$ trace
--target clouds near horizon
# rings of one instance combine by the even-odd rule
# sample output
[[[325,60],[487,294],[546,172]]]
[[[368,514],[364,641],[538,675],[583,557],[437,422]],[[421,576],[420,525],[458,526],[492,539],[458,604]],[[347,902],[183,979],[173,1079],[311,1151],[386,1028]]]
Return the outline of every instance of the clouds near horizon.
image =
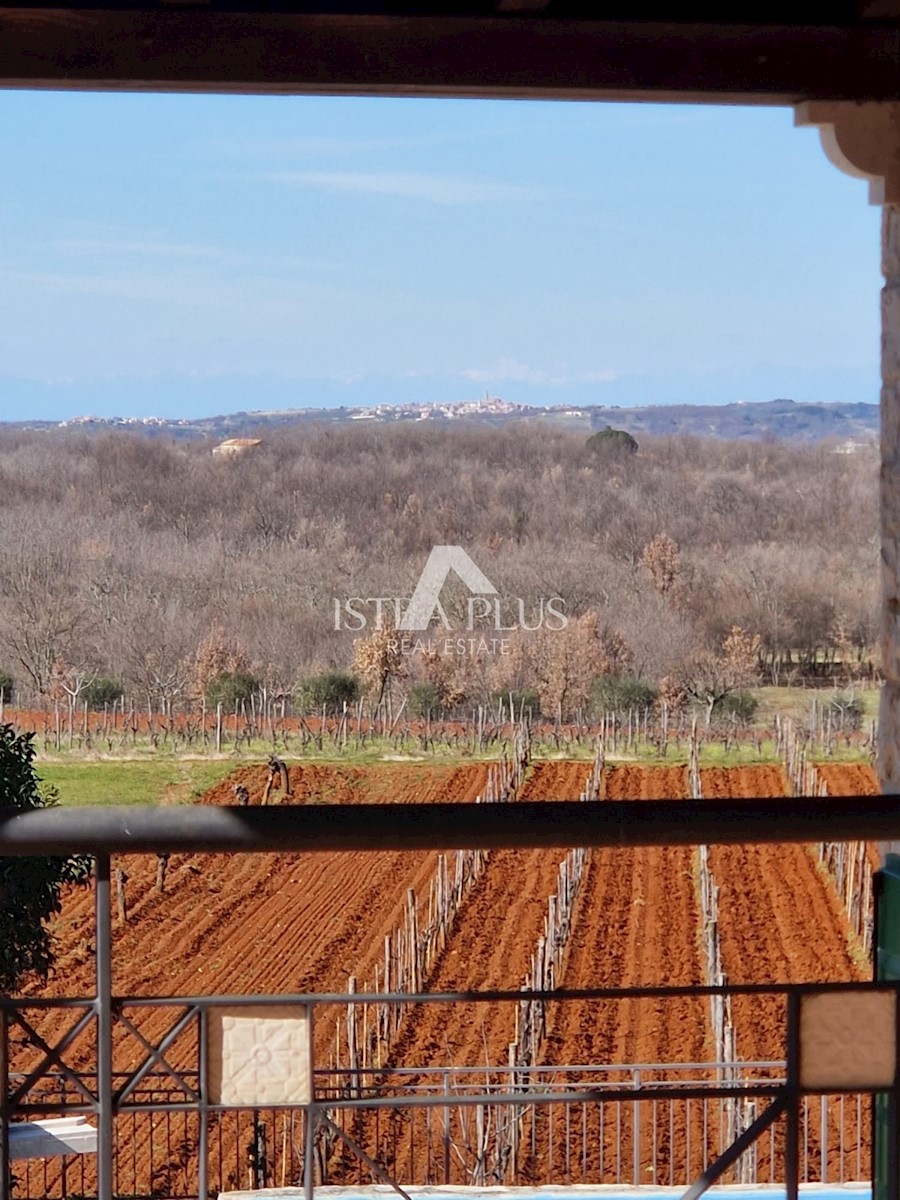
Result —
[[[238,381],[283,395],[350,394],[374,403],[418,389],[423,400],[462,399],[487,387],[514,399],[552,391],[553,403],[594,394],[676,396],[689,385],[720,399],[739,399],[740,378],[770,381],[777,395],[816,383],[823,393],[850,386],[869,400],[878,358],[878,213],[867,207],[865,185],[842,176],[826,161],[813,132],[792,129],[789,110],[383,99],[1,93],[0,114],[5,171],[0,238],[0,353],[8,382],[0,416],[12,420],[20,404],[69,414],[100,381],[120,380],[122,413],[149,379],[166,380],[168,403],[226,409]],[[200,395],[190,379],[219,380]]]

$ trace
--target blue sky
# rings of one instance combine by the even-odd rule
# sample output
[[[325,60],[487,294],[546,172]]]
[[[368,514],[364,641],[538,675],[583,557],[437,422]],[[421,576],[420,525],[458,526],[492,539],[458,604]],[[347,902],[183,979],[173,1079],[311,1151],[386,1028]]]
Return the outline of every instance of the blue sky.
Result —
[[[80,414],[194,416],[238,409],[473,399],[486,391],[518,402],[618,404],[772,399],[877,401],[879,212],[868,206],[865,183],[845,177],[826,161],[814,130],[794,129],[790,109],[290,97],[167,96],[0,92],[0,419],[62,418]]]

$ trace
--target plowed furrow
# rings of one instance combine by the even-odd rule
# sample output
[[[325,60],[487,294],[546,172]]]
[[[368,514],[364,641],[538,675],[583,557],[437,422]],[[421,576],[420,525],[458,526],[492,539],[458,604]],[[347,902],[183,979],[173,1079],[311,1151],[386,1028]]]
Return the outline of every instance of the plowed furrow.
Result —
[[[866,977],[865,969],[851,956],[845,912],[829,876],[819,865],[810,846],[769,844],[711,848],[710,863],[719,887],[720,927],[724,970],[729,983],[852,981]],[[784,1001],[774,996],[733,997],[732,1006],[737,1053],[744,1060],[782,1060],[785,1056],[786,1011]],[[703,771],[704,795],[745,797],[785,795],[787,782],[779,768],[747,768],[737,772]],[[829,1119],[828,1157],[832,1172],[840,1172],[838,1110],[835,1104]],[[859,1138],[868,1143],[868,1122],[857,1123],[850,1108],[842,1137],[849,1150]],[[804,1136],[814,1179],[821,1144],[817,1117]],[[779,1135],[775,1144],[776,1172],[782,1169],[783,1143]],[[767,1143],[760,1147],[762,1169],[769,1170]]]
[[[437,856],[423,852],[347,855],[246,855],[180,856],[170,859],[165,893],[155,891],[156,859],[141,856],[119,860],[127,873],[128,922],[114,927],[114,991],[124,995],[185,995],[344,990],[350,975],[367,982],[380,958],[383,937],[401,919],[406,887],[427,888]],[[292,768],[293,803],[471,801],[484,788],[486,765],[432,769],[390,763],[382,776],[377,769]],[[58,932],[61,946],[56,973],[45,994],[89,994],[93,989],[93,901],[89,890],[73,890],[67,897]],[[141,1119],[129,1134],[122,1188],[148,1187],[150,1173],[170,1151]],[[259,803],[267,773],[265,768],[244,768],[205,797],[204,802],[232,804],[235,781],[249,787],[252,803]],[[151,1010],[137,1018],[143,1035],[154,1043],[167,1030],[173,1011]],[[331,1043],[338,1010],[322,1009],[315,1029],[320,1060]],[[186,1033],[167,1056],[175,1068],[196,1063],[196,1038]],[[116,1038],[116,1069],[134,1065],[141,1053],[133,1039],[120,1031]],[[50,1039],[68,1025],[65,1017],[50,1015],[40,1025]],[[46,1195],[58,1195],[62,1179],[50,1170]],[[195,1170],[193,1151],[188,1145],[180,1174]],[[225,1145],[226,1158],[243,1157],[242,1149]],[[73,1051],[68,1060],[76,1066],[85,1054]]]
[[[517,988],[530,966],[530,958],[543,931],[548,898],[555,889],[562,851],[500,851],[491,853],[486,870],[463,905],[451,936],[427,983],[431,992]],[[436,1066],[502,1067],[508,1061],[509,1047],[516,1034],[516,1004],[445,1005],[422,1005],[407,1015],[392,1054],[391,1067],[423,1069]],[[373,1121],[360,1123],[357,1133],[404,1180],[423,1178],[434,1149],[422,1124],[421,1136],[411,1137],[408,1117],[401,1115],[376,1132]],[[533,765],[519,801],[564,800],[577,798],[586,783],[589,763],[544,762]],[[462,1171],[458,1179],[464,1182],[471,1163],[465,1152],[454,1151],[454,1168]],[[403,1078],[406,1086],[417,1086],[422,1078],[414,1073]],[[500,807],[497,820],[504,819]]]
[[[561,986],[577,989],[699,984],[703,979],[696,938],[698,918],[691,867],[691,851],[685,848],[631,849],[593,851],[577,906]],[[604,1067],[639,1064],[700,1063],[709,1057],[706,1002],[686,1000],[630,1000],[577,1002],[552,1006],[544,1059],[550,1064]],[[571,1113],[567,1131],[563,1113],[537,1113],[525,1165],[535,1181],[605,1182],[634,1176],[633,1105],[586,1106]],[[638,1182],[678,1182],[688,1170],[685,1109],[681,1107],[659,1118],[654,1157],[652,1132],[648,1127],[641,1139]],[[687,795],[685,769],[620,766],[608,771],[606,792],[608,799],[670,799],[684,801]],[[631,1072],[603,1070],[582,1078],[630,1084]],[[697,1119],[690,1165],[701,1163],[702,1125]],[[668,1073],[644,1069],[644,1080]],[[647,1172],[655,1161],[657,1177]]]

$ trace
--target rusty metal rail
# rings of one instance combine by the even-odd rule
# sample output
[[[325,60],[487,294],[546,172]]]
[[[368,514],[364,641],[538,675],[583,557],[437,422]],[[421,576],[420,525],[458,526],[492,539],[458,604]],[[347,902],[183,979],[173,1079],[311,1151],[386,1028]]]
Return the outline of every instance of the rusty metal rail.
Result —
[[[0,856],[201,852],[307,852],[585,847],[900,840],[900,797],[891,795],[770,798],[731,800],[707,799],[674,803],[670,800],[606,801],[597,804],[559,801],[514,806],[435,804],[333,805],[259,807],[169,806],[113,806],[92,810],[88,819],[83,809],[61,807],[0,817]]]

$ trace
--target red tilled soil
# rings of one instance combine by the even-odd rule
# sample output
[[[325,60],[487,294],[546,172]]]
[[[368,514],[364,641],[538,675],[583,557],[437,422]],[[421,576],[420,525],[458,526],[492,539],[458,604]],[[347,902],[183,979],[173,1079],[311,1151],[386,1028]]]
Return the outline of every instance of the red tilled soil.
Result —
[[[555,889],[558,869],[564,851],[493,851],[486,869],[463,906],[451,936],[426,987],[434,992],[517,988],[529,968],[530,957],[543,930],[548,898]],[[487,1012],[429,1005],[413,1009],[396,1044],[391,1065],[421,1067],[443,1062],[463,1067],[505,1063],[516,1026],[513,1006],[490,1006]],[[523,802],[576,799],[588,779],[589,763],[541,762],[533,765],[520,798]]]
[[[686,771],[683,766],[645,766],[626,764],[618,764],[606,767],[606,798],[612,800],[657,799],[684,799],[688,798]]]
[[[128,922],[114,927],[114,992],[123,995],[185,995],[319,991],[345,991],[350,974],[367,981],[380,958],[383,938],[401,918],[407,887],[425,888],[434,871],[436,854],[401,852],[370,854],[172,856],[164,895],[155,890],[156,859],[138,855],[116,861],[127,871]],[[307,767],[290,769],[295,803],[402,801],[425,804],[437,800],[473,801],[486,784],[487,768],[484,764],[451,767],[387,764],[363,772],[350,768]],[[56,934],[60,948],[55,973],[42,995],[85,995],[93,990],[93,898],[89,889],[73,889],[66,897]],[[269,771],[263,767],[243,767],[204,796],[203,803],[233,804],[233,784],[242,783],[251,792],[251,803],[258,803]],[[136,1018],[145,1038],[157,1041],[175,1015],[171,1010]],[[139,1052],[134,1039],[123,1033],[117,1040],[116,1070],[133,1065]],[[315,1030],[320,1055],[333,1038],[335,1012],[321,1011]],[[146,1173],[147,1146],[128,1146],[127,1170]],[[55,1037],[72,1022],[59,1012],[39,1024],[44,1037]],[[175,1067],[193,1056],[193,1040],[187,1038],[167,1056]],[[74,1046],[67,1059],[75,1066],[81,1057]]]
[[[377,959],[380,934],[393,928],[405,900],[405,889],[430,878],[436,856],[427,853],[397,852],[372,854],[187,855],[170,858],[164,894],[155,891],[156,859],[144,855],[116,860],[127,871],[128,924],[114,927],[114,992],[135,995],[200,995],[215,992],[277,992],[342,990],[350,973],[365,978],[369,949]],[[291,767],[293,803],[323,803],[473,801],[485,785],[487,769],[483,764],[439,768],[390,763],[364,772],[353,768]],[[83,994],[92,988],[93,900],[88,889],[77,889],[68,894],[56,931],[60,948],[56,971],[44,995]],[[210,791],[202,803],[233,804],[233,784],[242,783],[251,792],[251,803],[259,803],[268,772],[265,767],[244,767]]]
[[[719,888],[719,906],[724,970],[731,983],[766,983],[856,980],[865,977],[865,970],[851,958],[844,910],[833,886],[808,846],[775,844],[712,847],[709,861]],[[772,1006],[755,999],[734,1000],[738,1053],[745,1059],[781,1058],[784,1054],[783,1025],[779,1004]],[[752,767],[736,771],[706,770],[701,773],[704,796],[771,797],[786,795],[786,781],[781,767]]]
[[[690,848],[600,849],[590,854],[575,911],[561,986],[569,989],[620,987],[696,985],[705,981],[697,945],[698,914]],[[670,1001],[642,1000],[561,1003],[551,1006],[544,1058],[548,1064],[569,1065],[698,1063],[711,1059],[707,1002],[688,999]],[[612,1122],[613,1106],[606,1106],[603,1129],[600,1125],[600,1109],[593,1105],[574,1115],[578,1128],[564,1129],[562,1114],[538,1113],[528,1140],[534,1144],[534,1180],[609,1181],[621,1170],[629,1180],[634,1170],[633,1106],[625,1105],[620,1124]],[[683,803],[688,796],[685,768],[618,766],[607,772],[607,799],[668,799]],[[648,1105],[642,1105],[644,1129],[637,1180],[649,1183],[681,1179],[688,1166],[684,1105],[672,1110],[672,1128],[659,1132],[656,1148],[657,1177],[650,1174],[653,1157]],[[703,1129],[698,1107],[696,1120],[692,1120],[690,1167],[701,1170]],[[596,1073],[598,1081],[631,1082],[631,1074]],[[655,1073],[644,1071],[642,1077],[649,1080]]]
[[[878,795],[881,790],[875,770],[871,765],[864,763],[816,763],[816,770],[826,784],[831,795]]]
[[[693,884],[690,848],[600,849],[590,855],[575,911],[561,985],[568,989],[691,985],[703,982],[696,941],[698,918]],[[659,1001],[641,1002],[631,1000],[613,1006],[576,1003],[553,1005],[546,1045],[546,1062],[562,1064],[662,1063],[702,1061],[705,1036],[703,1018],[694,1007],[692,1029],[685,1013],[666,1010],[673,1019],[667,1019]],[[653,798],[683,801],[689,796],[684,769],[619,767],[608,773],[607,798],[612,800]]]
[[[132,857],[119,863],[127,872],[128,923],[114,934],[115,989],[119,993],[145,995],[344,990],[349,974],[368,981],[381,958],[383,937],[402,917],[407,887],[426,888],[437,856],[424,853],[354,855],[176,856],[170,862],[165,895],[155,891],[156,860]],[[589,857],[576,908],[561,986],[582,987],[694,984],[703,981],[691,850],[599,850]],[[711,858],[718,883],[725,969],[731,982],[861,978],[864,973],[850,958],[842,910],[832,889],[803,847],[713,848]],[[430,990],[517,987],[540,933],[562,852],[496,852],[461,912],[450,940],[427,985]],[[710,1060],[708,1003],[687,1001],[550,1006],[545,1055],[548,1065]],[[309,766],[290,768],[296,803],[473,800],[485,782],[486,768],[386,763],[372,768]],[[446,1010],[427,1005],[409,1013],[395,1049],[393,1066],[503,1065],[515,1030],[514,1005]],[[621,1129],[565,1128],[558,1119],[523,1128],[523,1151],[535,1136],[534,1177],[590,1181],[608,1177],[613,1152],[630,1164],[635,1144],[626,1110]],[[75,890],[67,896],[57,929],[61,949],[56,973],[44,995],[83,994],[92,991],[93,936],[90,894]],[[756,999],[734,1002],[739,1054],[745,1059],[783,1055],[782,1016],[770,1003]],[[607,770],[607,794],[610,799],[659,797],[688,804],[684,768],[643,768],[628,765]],[[695,1168],[702,1137],[698,1107],[687,1120],[673,1108],[671,1138],[658,1130],[656,1183]],[[704,795],[783,795],[785,782],[779,768],[703,772]],[[575,798],[587,777],[587,763],[543,762],[532,767],[523,800]],[[142,1134],[122,1148],[118,1190],[135,1191],[150,1167],[148,1139]],[[258,803],[268,772],[244,767],[204,798],[205,803],[232,803],[234,782],[243,782]],[[391,1164],[407,1181],[422,1173],[421,1140],[397,1139]],[[245,1133],[225,1149],[234,1179],[246,1185]],[[333,1019],[325,1017],[316,1031],[320,1056],[333,1038]],[[165,1031],[164,1016],[151,1013],[141,1026],[151,1040]],[[644,1118],[638,1174],[649,1166],[649,1120]],[[135,1059],[136,1047],[117,1037],[117,1067]],[[60,1196],[60,1179],[51,1174],[40,1194]],[[857,791],[858,785],[827,779],[833,791]],[[54,1018],[43,1027],[49,1035],[69,1025]],[[189,1146],[182,1171],[187,1178],[195,1163]],[[411,1132],[401,1120],[393,1135]]]
[[[816,767],[820,776],[826,784],[831,795],[855,796],[878,795],[881,791],[877,775],[872,765],[861,763],[817,763]],[[873,872],[881,867],[881,855],[875,843],[868,843],[867,856]]]
[[[851,954],[846,915],[829,875],[820,867],[813,847],[775,844],[711,848],[710,864],[719,887],[720,928],[724,970],[730,983],[779,983],[862,980],[870,974]],[[774,996],[733,997],[732,1008],[738,1057],[746,1061],[780,1059],[785,1056],[785,1004]],[[786,794],[786,780],[780,767],[760,767],[731,771],[702,771],[703,796],[769,797]],[[867,1163],[869,1132],[867,1116],[858,1126],[848,1103],[844,1139],[849,1154],[858,1138],[862,1141],[862,1161]],[[829,1177],[835,1179],[840,1171],[836,1104],[830,1126]],[[814,1179],[820,1144],[817,1117],[807,1132],[806,1141]],[[768,1144],[764,1138],[760,1146],[760,1166],[768,1172]],[[779,1161],[784,1147],[779,1133],[774,1150]]]
[[[530,958],[543,931],[549,896],[555,891],[559,864],[564,851],[507,851],[492,851],[486,870],[464,903],[448,943],[425,986],[432,992],[518,988],[529,968]],[[437,1065],[480,1067],[506,1064],[509,1046],[515,1037],[516,1005],[510,1004],[452,1006],[422,1005],[409,1011],[393,1050],[390,1068],[426,1068]],[[374,1139],[383,1158],[386,1147],[398,1179],[424,1178],[428,1159],[435,1157],[423,1124],[415,1139],[409,1135],[407,1119],[401,1114],[392,1122],[382,1124],[380,1138],[370,1127],[359,1131],[372,1149]],[[523,802],[576,799],[586,784],[590,763],[549,761],[532,765],[521,798]],[[408,1084],[419,1081],[416,1075],[405,1078]]]
[[[577,800],[586,785],[591,766],[590,762],[569,760],[551,760],[533,762],[520,801]]]

